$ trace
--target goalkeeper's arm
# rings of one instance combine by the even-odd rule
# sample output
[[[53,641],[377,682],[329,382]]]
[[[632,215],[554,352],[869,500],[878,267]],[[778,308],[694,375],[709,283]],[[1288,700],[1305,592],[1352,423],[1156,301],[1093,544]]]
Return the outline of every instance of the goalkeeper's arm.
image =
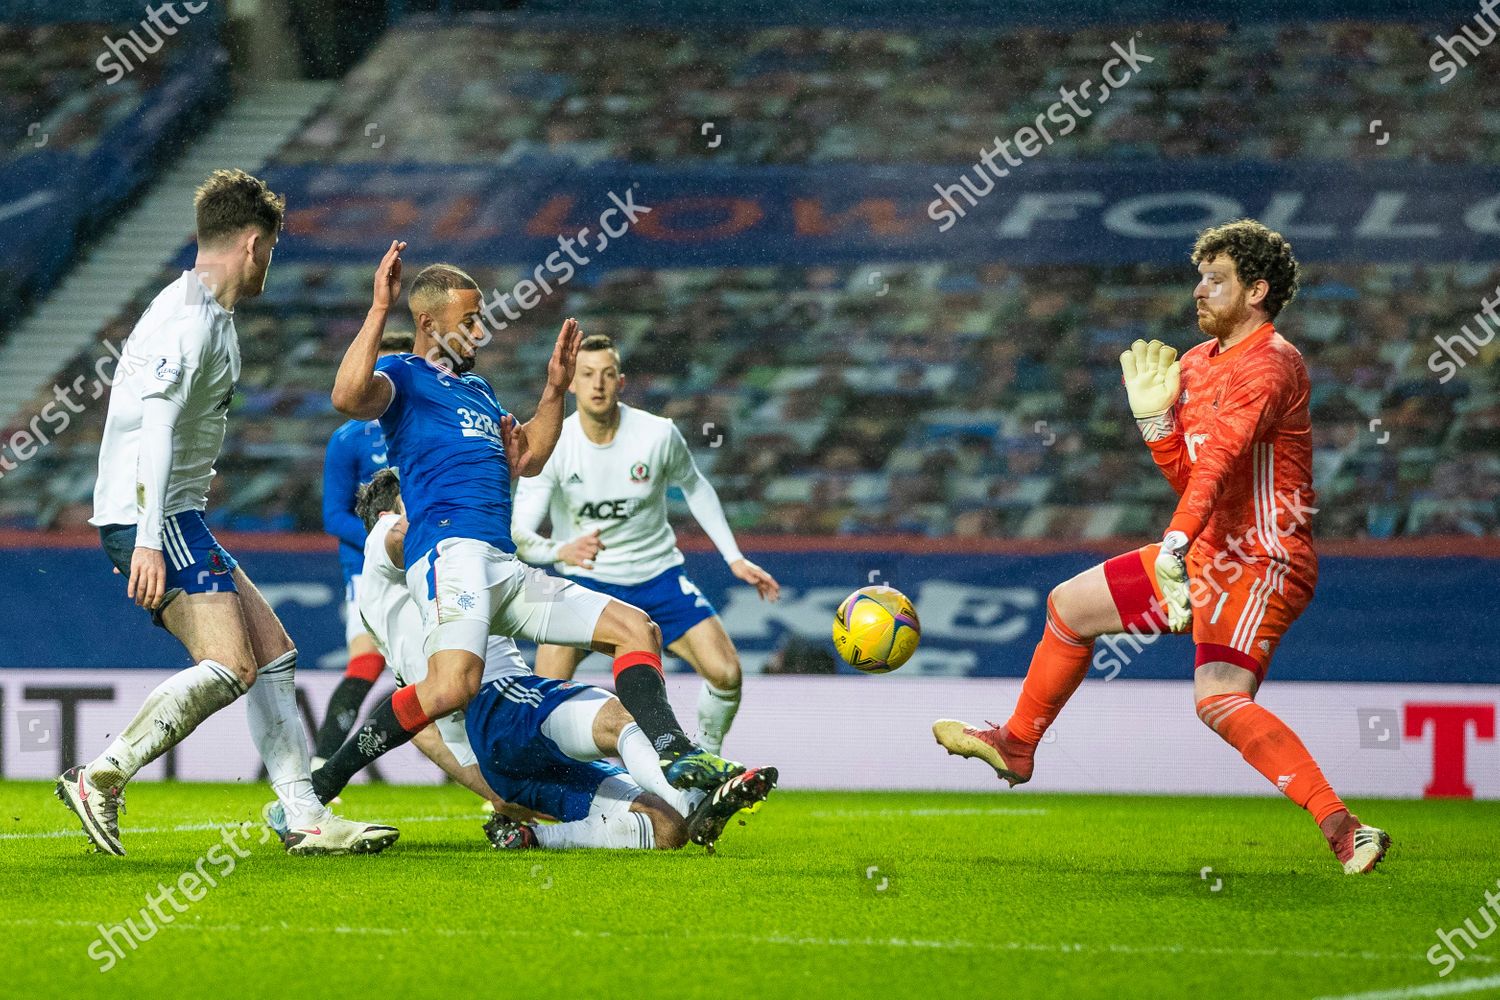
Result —
[[[1179,494],[1186,486],[1191,468],[1173,412],[1180,392],[1180,368],[1175,349],[1156,340],[1148,343],[1137,339],[1121,356],[1123,378],[1133,416],[1158,465]],[[1184,631],[1191,622],[1191,605],[1185,558],[1191,540],[1182,531],[1168,531],[1162,542],[1154,567],[1157,584],[1163,595],[1169,628],[1174,632]]]

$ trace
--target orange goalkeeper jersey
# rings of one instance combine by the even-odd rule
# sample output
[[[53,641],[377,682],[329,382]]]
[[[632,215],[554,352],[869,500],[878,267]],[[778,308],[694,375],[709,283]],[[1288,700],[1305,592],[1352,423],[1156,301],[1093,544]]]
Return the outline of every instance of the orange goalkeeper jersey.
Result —
[[[1266,559],[1284,565],[1288,574],[1310,592],[1316,581],[1317,567],[1309,521],[1314,511],[1309,377],[1300,353],[1267,322],[1232,348],[1222,352],[1216,339],[1193,347],[1181,359],[1181,395],[1174,409],[1175,428],[1169,435],[1148,443],[1156,462],[1180,498],[1168,530],[1182,530],[1194,544],[1196,563],[1225,551],[1237,560],[1254,564]]]

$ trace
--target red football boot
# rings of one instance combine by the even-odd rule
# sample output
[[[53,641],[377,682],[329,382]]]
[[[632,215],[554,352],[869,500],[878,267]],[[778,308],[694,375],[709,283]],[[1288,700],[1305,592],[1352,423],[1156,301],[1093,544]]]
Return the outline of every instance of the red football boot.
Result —
[[[984,730],[971,727],[961,721],[946,719],[933,723],[933,732],[936,739],[950,754],[980,759],[989,764],[996,772],[998,777],[1007,781],[1012,787],[1029,781],[1033,773],[1035,745],[1016,740],[1006,728],[987,722],[989,728]]]

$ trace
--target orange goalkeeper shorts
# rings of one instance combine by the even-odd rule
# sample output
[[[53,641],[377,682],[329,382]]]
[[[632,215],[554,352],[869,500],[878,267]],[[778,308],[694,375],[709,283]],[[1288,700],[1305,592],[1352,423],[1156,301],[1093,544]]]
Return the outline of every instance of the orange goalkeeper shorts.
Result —
[[[1311,601],[1312,589],[1283,562],[1261,558],[1252,563],[1230,558],[1230,553],[1190,552],[1187,562],[1192,610],[1192,634],[1196,647],[1195,667],[1221,660],[1252,671],[1260,682],[1283,635]],[[1125,629],[1143,634],[1167,632],[1167,623],[1153,566],[1161,546],[1154,543],[1104,562],[1106,580]]]

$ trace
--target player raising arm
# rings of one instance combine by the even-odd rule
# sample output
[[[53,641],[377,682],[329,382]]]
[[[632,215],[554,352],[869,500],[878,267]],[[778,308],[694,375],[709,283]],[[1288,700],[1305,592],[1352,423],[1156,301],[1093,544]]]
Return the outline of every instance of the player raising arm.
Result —
[[[1154,633],[1191,629],[1197,652],[1193,691],[1200,719],[1291,800],[1309,811],[1347,874],[1368,873],[1384,857],[1390,837],[1349,813],[1296,733],[1254,700],[1276,646],[1312,598],[1318,570],[1308,520],[1313,508],[1308,374],[1301,357],[1271,323],[1296,292],[1298,265],[1285,238],[1255,221],[1243,220],[1203,231],[1192,251],[1201,278],[1194,292],[1199,329],[1211,339],[1190,349],[1179,363],[1172,347],[1138,341],[1121,358],[1131,408],[1154,459],[1181,498],[1161,542],[1098,564],[1051,591],[1042,639],[1036,648],[1015,711],[1004,726],[979,730],[953,720],[939,720],[933,734],[952,753],[984,759],[1012,786],[1031,779],[1035,746],[1089,670],[1095,638],[1130,628]]]
[[[345,634],[348,659],[345,674],[330,697],[324,720],[315,737],[313,768],[317,768],[341,745],[357,718],[361,704],[385,667],[385,660],[362,625],[358,611],[358,601],[366,528],[355,512],[357,490],[388,464],[387,446],[378,420],[360,421],[348,420],[331,435],[325,452],[322,507],[324,531],[339,540],[339,560],[345,588]],[[389,331],[381,338],[380,357],[409,352],[414,338],[408,333]]]
[[[385,318],[400,293],[402,243],[393,241],[376,273],[372,309],[342,362],[332,394],[334,405],[352,419],[380,418],[394,463],[403,470],[403,497],[410,525],[405,544],[408,584],[422,614],[429,673],[420,683],[399,690],[375,708],[357,739],[348,740],[313,779],[323,799],[371,760],[406,742],[435,718],[465,706],[479,688],[490,634],[588,647],[612,655],[619,698],[650,739],[673,787],[718,788],[743,769],[697,746],[684,735],[667,700],[660,659],[660,631],[641,610],[526,566],[517,559],[510,535],[511,475],[533,476],[543,469],[561,432],[563,395],[572,379],[581,335],[574,319],[564,323],[548,366],[546,385],[533,420],[521,425],[501,407],[487,381],[472,372],[477,349],[489,339],[480,319],[481,292],[471,276],[451,264],[429,265],[413,282],[408,302],[416,328],[415,353],[376,360]]]
[[[699,470],[674,423],[618,401],[625,379],[618,351],[608,336],[594,335],[582,341],[570,391],[577,397],[578,409],[564,422],[558,445],[540,474],[518,484],[512,532],[520,557],[534,564],[558,563],[558,570],[589,588],[643,609],[662,630],[662,646],[688,662],[703,679],[698,700],[699,743],[717,754],[740,705],[742,681],[738,652],[709,601],[681,569],[684,560],[667,517],[667,487],[680,486],[691,510],[737,578],[756,587],[762,598],[775,601],[780,593],[775,578],[740,553],[713,487]],[[537,653],[538,675],[569,679],[589,650],[542,644]],[[536,531],[550,510],[553,539],[542,538]]]

